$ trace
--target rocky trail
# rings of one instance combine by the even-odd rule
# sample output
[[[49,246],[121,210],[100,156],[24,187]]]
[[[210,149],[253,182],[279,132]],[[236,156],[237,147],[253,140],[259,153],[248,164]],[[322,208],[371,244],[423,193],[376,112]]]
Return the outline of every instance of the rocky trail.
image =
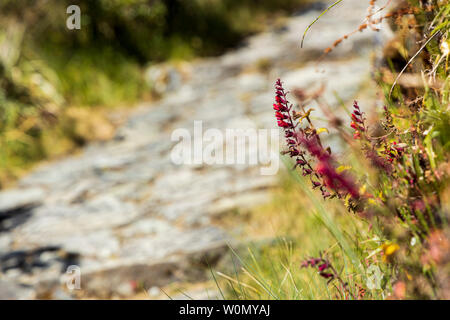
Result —
[[[314,8],[289,18],[284,26],[248,38],[242,46],[219,57],[204,59],[187,64],[155,66],[146,75],[156,81],[163,98],[156,103],[139,105],[111,141],[90,144],[79,154],[40,166],[19,182],[15,188],[0,192],[0,298],[75,298],[78,292],[66,290],[64,274],[70,265],[80,266],[82,291],[86,296],[101,298],[133,296],[136,282],[147,288],[157,288],[178,280],[199,279],[209,272],[203,258],[207,256],[212,265],[221,259],[234,239],[232,230],[226,230],[211,222],[213,218],[236,208],[250,207],[270,200],[270,190],[277,182],[277,175],[261,175],[257,165],[179,165],[172,163],[170,155],[176,142],[171,140],[171,133],[179,127],[193,131],[194,121],[202,121],[203,129],[247,128],[249,121],[257,128],[275,128],[272,106],[274,80],[280,76],[288,88],[310,88],[326,83],[324,98],[334,107],[338,104],[335,92],[345,101],[353,100],[368,80],[371,67],[369,56],[374,47],[380,46],[384,32],[360,32],[344,42],[319,65],[316,60],[328,46],[341,36],[357,28],[366,15],[367,2],[350,0],[337,7],[321,19],[307,35],[304,48],[300,50],[300,38],[306,27],[320,12]]]

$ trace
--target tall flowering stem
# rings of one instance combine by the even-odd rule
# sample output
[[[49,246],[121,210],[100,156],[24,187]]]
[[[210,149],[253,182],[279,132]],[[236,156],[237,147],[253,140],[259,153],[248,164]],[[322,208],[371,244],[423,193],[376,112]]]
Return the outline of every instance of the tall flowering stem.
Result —
[[[297,167],[301,168],[303,176],[309,176],[312,184],[313,188],[319,188],[321,191],[324,198],[331,196],[330,192],[328,192],[324,185],[320,174],[316,172],[306,157],[305,151],[301,150],[301,144],[302,138],[305,134],[305,130],[300,127],[298,123],[295,124],[296,119],[300,116],[293,110],[293,106],[287,99],[287,93],[283,87],[281,80],[277,79],[275,86],[276,91],[275,102],[273,105],[278,126],[284,130],[284,132],[288,149],[285,153],[290,155],[295,161],[295,168]]]
[[[387,136],[377,137],[370,137],[368,133],[368,129],[366,125],[366,120],[365,115],[356,101],[353,102],[353,111],[351,115],[351,121],[350,125],[354,130],[354,139],[359,140],[362,144],[361,149],[374,167],[383,170],[386,174],[391,174],[393,170],[391,163],[393,160],[395,149],[391,150],[390,144],[387,141]],[[392,129],[392,116],[387,112],[387,108],[385,107],[386,122]],[[378,153],[377,148],[381,144],[385,145],[385,151],[383,156]]]
[[[364,115],[359,106],[357,102],[358,101],[354,101],[353,108],[353,112],[351,115],[352,121],[350,126],[355,130],[354,134],[354,138],[356,139],[360,139],[362,134],[363,136],[366,131],[365,120],[365,119]]]
[[[319,189],[324,198],[333,197],[341,198],[349,194],[354,200],[360,197],[357,186],[349,176],[344,173],[338,173],[335,167],[336,162],[331,155],[330,149],[323,148],[320,138],[310,119],[310,114],[311,110],[300,112],[295,112],[292,105],[287,99],[287,93],[283,87],[281,80],[277,79],[275,86],[276,91],[275,100],[273,106],[278,125],[284,130],[288,150],[284,153],[290,155],[295,161],[295,168],[300,167],[304,176],[309,176],[314,189]],[[315,163],[315,167],[306,157],[307,153]],[[306,126],[302,127],[301,122],[306,119]]]
[[[379,137],[372,137],[367,133],[368,129],[365,123],[365,117],[358,104],[355,100],[353,106],[353,112],[351,115],[351,122],[350,126],[354,129],[354,139],[362,141],[362,149],[365,153],[366,156],[371,162],[374,167],[381,169],[388,174],[392,173],[394,169],[393,164],[396,160],[400,160],[405,150],[406,144],[395,141],[391,142],[388,138],[388,136],[397,131],[393,123],[393,118],[386,106],[384,108],[385,121],[381,124],[388,133],[389,134]],[[383,150],[381,153],[377,151],[377,146],[383,146]]]

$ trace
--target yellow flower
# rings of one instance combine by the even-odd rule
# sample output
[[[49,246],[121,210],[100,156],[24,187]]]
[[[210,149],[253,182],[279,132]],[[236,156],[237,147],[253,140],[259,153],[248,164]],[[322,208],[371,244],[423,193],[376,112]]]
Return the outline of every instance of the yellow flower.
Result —
[[[383,262],[387,262],[392,255],[400,248],[398,244],[389,242],[385,242],[381,247],[383,251],[383,255],[382,258]]]

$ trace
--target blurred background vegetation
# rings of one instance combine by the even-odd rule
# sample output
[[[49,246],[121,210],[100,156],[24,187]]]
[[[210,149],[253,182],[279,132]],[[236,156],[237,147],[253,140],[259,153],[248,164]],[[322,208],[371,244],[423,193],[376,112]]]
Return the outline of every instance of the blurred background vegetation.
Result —
[[[156,62],[192,59],[196,57],[218,55],[230,48],[237,46],[244,37],[262,30],[277,18],[299,9],[311,0],[77,0],[1,0],[0,8],[0,188],[12,182],[38,161],[60,155],[72,151],[89,140],[109,137],[113,129],[104,116],[111,107],[131,105],[138,100],[151,98],[151,83],[144,81],[143,69]],[[71,3],[81,7],[81,30],[68,30],[66,26],[66,9]]]

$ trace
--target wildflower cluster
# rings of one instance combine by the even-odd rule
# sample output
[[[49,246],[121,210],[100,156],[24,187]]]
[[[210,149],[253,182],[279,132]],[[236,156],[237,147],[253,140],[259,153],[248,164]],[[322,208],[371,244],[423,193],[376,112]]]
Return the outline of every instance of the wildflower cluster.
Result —
[[[367,18],[357,29],[335,41],[325,52],[326,55],[351,35],[369,28],[378,31],[378,24],[387,18],[394,18],[393,29],[396,39],[387,45],[377,67],[379,71],[374,77],[380,89],[379,93],[385,95],[385,105],[379,118],[374,111],[368,120],[359,103],[354,100],[348,129],[321,96],[323,89],[309,95],[302,89],[294,89],[294,95],[301,105],[295,107],[287,101],[286,93],[280,80],[275,83],[276,94],[274,107],[278,124],[284,131],[288,148],[284,153],[295,159],[295,169],[300,168],[303,175],[310,178],[313,189],[319,189],[325,199],[337,198],[344,200],[345,205],[368,223],[367,235],[356,234],[352,239],[356,245],[353,254],[345,253],[352,261],[361,254],[357,269],[363,265],[368,268],[371,262],[382,268],[385,279],[381,288],[384,294],[396,298],[420,297],[450,299],[449,278],[448,272],[450,264],[450,230],[449,226],[450,170],[450,98],[448,82],[449,74],[448,62],[450,55],[450,27],[447,14],[450,10],[449,1],[402,1],[391,7],[388,13],[375,19],[376,14],[388,7],[390,0],[380,9],[375,8],[376,0],[370,0]],[[321,132],[329,132],[327,128],[315,129],[310,117],[311,109],[305,110],[308,103],[313,100],[321,108],[331,128],[335,129],[354,154],[350,165],[340,166],[341,158],[331,153],[331,148],[324,148],[319,136]],[[358,294],[351,290],[329,261],[321,255],[317,258],[309,258],[303,262],[302,266],[316,269],[321,277],[334,284],[342,296],[358,299],[366,295],[363,286],[354,281]],[[407,44],[400,50],[392,46],[393,42]],[[408,61],[403,61],[405,56],[413,57]],[[339,267],[338,261],[332,263]]]
[[[380,136],[370,136],[369,128],[366,124],[364,114],[355,100],[350,125],[354,130],[354,137],[360,144],[360,148],[375,169],[379,170],[380,178],[384,175],[390,179],[386,180],[381,179],[374,193],[378,194],[378,200],[392,212],[396,213],[401,220],[409,223],[411,228],[420,235],[426,234],[429,225],[440,219],[433,212],[437,211],[436,204],[436,195],[432,196],[432,202],[427,194],[436,192],[430,186],[438,182],[433,177],[430,166],[429,155],[424,146],[424,141],[417,133],[416,123],[411,123],[401,134],[394,122],[394,117],[385,105],[384,110],[384,120],[381,124],[386,133]],[[402,202],[397,201],[394,206],[391,198],[406,199]],[[429,186],[421,185],[420,181],[428,182]],[[415,150],[408,146],[416,144]],[[416,222],[422,219],[422,225]]]
[[[354,140],[348,140],[352,146],[358,148],[377,172],[377,181],[360,185],[346,171],[339,170],[339,164],[332,155],[330,148],[324,148],[317,129],[313,126],[310,116],[312,109],[305,111],[303,107],[295,106],[301,111],[295,111],[293,106],[287,99],[287,93],[279,78],[275,85],[276,92],[274,108],[278,126],[284,130],[288,150],[283,152],[295,160],[294,168],[300,168],[303,175],[309,177],[313,188],[320,190],[324,198],[334,198],[344,199],[347,207],[361,216],[369,219],[378,213],[376,223],[382,223],[386,237],[379,247],[382,262],[388,264],[398,263],[399,252],[403,252],[401,244],[388,240],[398,233],[397,224],[393,223],[392,214],[401,220],[416,241],[421,239],[425,241],[430,229],[438,227],[442,222],[439,212],[440,199],[436,189],[440,182],[438,178],[442,173],[433,172],[424,140],[417,131],[425,131],[414,122],[410,122],[406,130],[397,128],[396,117],[384,106],[384,119],[376,127],[385,132],[377,131],[367,124],[367,119],[358,102],[354,100],[350,123]],[[361,293],[353,293],[335,270],[331,263],[323,257],[306,259],[301,266],[316,268],[320,276],[330,282],[337,279],[339,284],[339,292],[343,295],[351,294],[355,298],[361,297]],[[359,284],[355,284],[360,289],[364,288]]]

